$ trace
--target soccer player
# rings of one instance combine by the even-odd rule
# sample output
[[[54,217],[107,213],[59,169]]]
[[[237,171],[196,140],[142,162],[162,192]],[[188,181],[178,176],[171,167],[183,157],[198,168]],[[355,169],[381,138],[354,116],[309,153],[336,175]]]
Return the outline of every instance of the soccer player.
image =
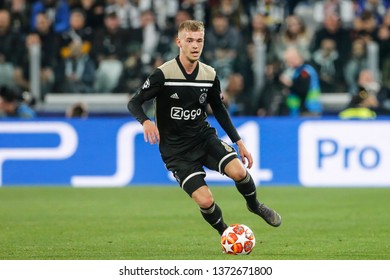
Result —
[[[206,173],[203,166],[217,171],[231,178],[235,183],[238,190],[246,200],[247,208],[264,219],[270,225],[276,227],[281,224],[281,218],[279,214],[258,201],[255,184],[245,165],[250,169],[253,163],[253,159],[232,123],[229,115],[221,100],[220,82],[213,68],[199,61],[204,45],[204,24],[198,21],[188,20],[180,24],[176,41],[180,51],[178,56],[155,69],[129,102],[128,109],[132,114],[143,126],[145,141],[151,144],[158,144],[162,159],[167,167],[174,175],[180,186],[197,204],[204,219],[221,234],[227,227],[223,219],[221,210],[214,200],[213,196],[205,180]],[[234,148],[218,138],[216,131],[207,121],[206,108],[207,103],[211,106],[214,116],[232,141],[238,146],[241,162]],[[154,99],[155,109],[155,124],[147,117],[142,108],[142,104],[149,99]]]

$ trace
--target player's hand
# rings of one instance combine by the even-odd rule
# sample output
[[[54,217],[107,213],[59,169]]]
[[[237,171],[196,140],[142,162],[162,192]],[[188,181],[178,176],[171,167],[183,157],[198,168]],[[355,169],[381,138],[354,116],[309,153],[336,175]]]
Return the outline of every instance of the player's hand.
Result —
[[[160,137],[159,132],[157,127],[152,121],[148,120],[147,120],[143,122],[144,138],[145,142],[149,142],[150,144],[154,144],[159,143],[160,139]]]
[[[249,169],[252,167],[253,163],[253,159],[251,154],[247,149],[243,141],[241,140],[240,140],[236,142],[238,149],[238,151],[240,155],[242,163],[245,165],[247,164],[247,168]]]

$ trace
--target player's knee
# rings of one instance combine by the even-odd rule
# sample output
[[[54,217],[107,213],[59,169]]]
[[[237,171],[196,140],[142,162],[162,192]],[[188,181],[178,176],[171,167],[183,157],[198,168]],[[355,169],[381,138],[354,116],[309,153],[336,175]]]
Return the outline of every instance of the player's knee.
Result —
[[[247,175],[247,170],[244,168],[236,168],[238,169],[234,169],[229,172],[228,176],[236,182],[243,180]]]
[[[199,208],[200,207],[206,209],[212,206],[214,202],[214,201],[213,197],[205,197],[198,201]]]
[[[193,200],[197,203],[199,207],[204,208],[209,208],[214,203],[214,199],[209,189],[205,186],[203,186],[194,192],[192,195]]]
[[[195,200],[199,207],[207,209],[205,208],[207,208],[211,207],[214,202],[214,199],[210,192],[208,191],[209,192],[204,192],[201,194],[199,194]]]
[[[224,170],[224,173],[229,177],[235,181],[240,181],[246,178],[247,174],[247,170],[241,162],[236,158],[227,164]]]

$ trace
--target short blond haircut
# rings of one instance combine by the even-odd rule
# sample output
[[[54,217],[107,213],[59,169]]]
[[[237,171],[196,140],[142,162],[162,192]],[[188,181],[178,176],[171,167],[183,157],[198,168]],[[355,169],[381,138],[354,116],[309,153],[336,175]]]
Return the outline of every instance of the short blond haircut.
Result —
[[[203,22],[194,20],[185,20],[187,21],[183,21],[179,26],[178,31],[178,37],[183,30],[195,32],[199,31],[200,32],[204,32],[205,29],[204,26]]]

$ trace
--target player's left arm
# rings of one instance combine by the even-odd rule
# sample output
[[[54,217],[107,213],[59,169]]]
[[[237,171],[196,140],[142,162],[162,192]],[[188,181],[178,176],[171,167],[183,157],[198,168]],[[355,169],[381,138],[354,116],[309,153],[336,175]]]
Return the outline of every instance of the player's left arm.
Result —
[[[232,142],[236,144],[238,148],[238,152],[244,165],[247,164],[247,168],[251,168],[253,164],[253,159],[251,153],[247,149],[244,143],[233,124],[229,114],[225,106],[222,101],[221,97],[221,93],[219,80],[217,77],[214,81],[213,86],[208,93],[208,101],[210,105],[214,115],[216,119],[221,126],[228,135]]]

